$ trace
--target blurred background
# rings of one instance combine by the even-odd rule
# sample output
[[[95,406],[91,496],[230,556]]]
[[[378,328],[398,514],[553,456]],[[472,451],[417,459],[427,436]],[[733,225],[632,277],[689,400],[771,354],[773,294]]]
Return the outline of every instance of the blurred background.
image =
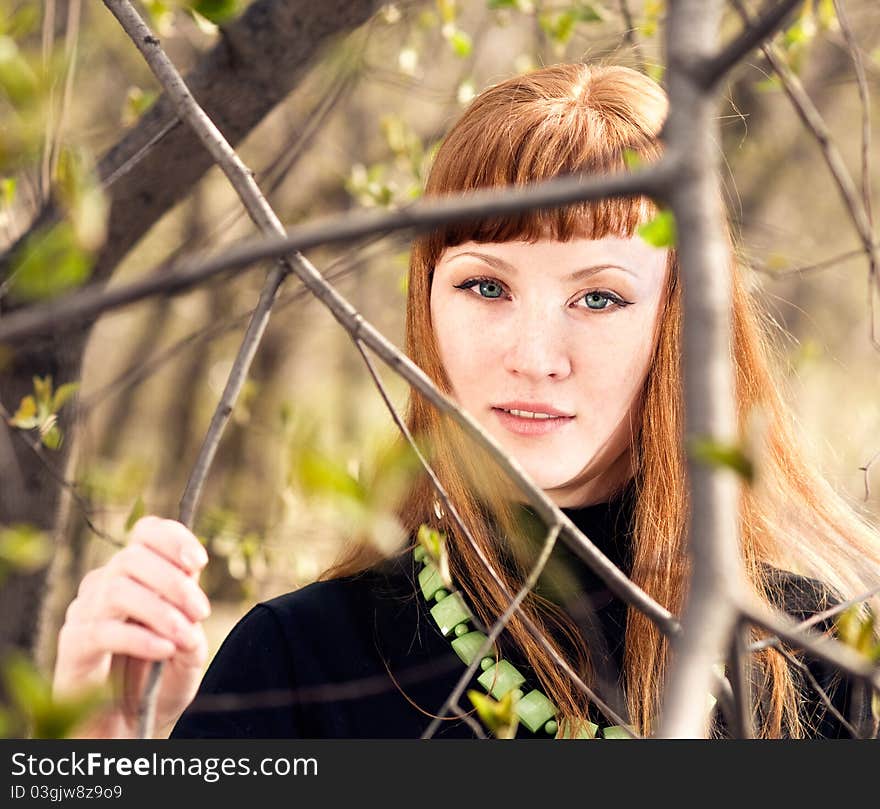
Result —
[[[386,4],[365,25],[325,47],[301,83],[248,137],[238,151],[286,226],[349,210],[403,205],[417,198],[431,155],[446,128],[480,89],[529,68],[565,60],[625,63],[664,81],[663,1],[554,2],[550,0],[427,0]],[[206,485],[195,527],[212,559],[203,580],[215,607],[208,629],[213,652],[230,627],[253,603],[313,581],[359,532],[393,542],[396,528],[379,514],[338,509],[339,498],[359,498],[348,483],[365,480],[377,454],[396,430],[357,352],[341,326],[291,278],[285,286]],[[870,342],[867,261],[814,138],[806,131],[759,52],[738,66],[724,86],[720,114],[725,192],[754,294],[778,325],[779,369],[807,440],[834,486],[875,523],[880,509],[880,462],[866,475],[863,469],[880,449],[880,355]],[[65,476],[78,494],[67,498],[56,541],[38,656],[49,670],[59,623],[82,575],[114,550],[89,525],[123,542],[128,525],[142,512],[177,517],[178,503],[266,273],[251,269],[173,298],[151,300],[102,316],[91,331],[79,390],[70,404],[75,422]],[[80,10],[76,72],[63,132],[64,145],[96,160],[136,124],[159,90],[142,58],[101,3],[84,3]],[[862,112],[854,66],[830,2],[815,0],[776,41],[822,114],[853,176],[861,182]],[[195,251],[217,251],[256,232],[220,170],[212,169],[127,255],[110,284],[129,282],[174,257]],[[366,317],[397,345],[402,344],[408,241],[398,236],[308,252],[308,257]],[[142,4],[171,59],[184,72],[219,41],[223,13],[240,14],[249,3],[202,4],[203,15],[184,4],[154,0]],[[880,90],[880,11],[875,0],[850,0],[844,5],[859,41],[870,92]],[[37,172],[22,169],[1,216],[10,243],[38,206]],[[32,9],[31,27],[6,34],[26,57],[38,61],[45,46],[44,4],[1,1],[8,21]],[[69,1],[57,0],[51,40],[63,51]],[[382,374],[396,404],[404,406],[407,387],[388,372]],[[725,17],[728,37],[740,28],[732,10]],[[871,169],[873,187],[880,186],[876,159]],[[2,399],[9,411],[20,403]],[[877,103],[870,112],[876,130]]]

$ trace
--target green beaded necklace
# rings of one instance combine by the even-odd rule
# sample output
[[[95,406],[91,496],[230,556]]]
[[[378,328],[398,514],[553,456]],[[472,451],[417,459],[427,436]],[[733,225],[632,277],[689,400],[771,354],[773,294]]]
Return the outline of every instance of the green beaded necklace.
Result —
[[[624,739],[630,737],[620,725],[603,727],[585,720],[577,732],[571,735],[560,730],[558,719],[558,709],[546,695],[538,689],[524,690],[526,679],[510,662],[490,654],[479,661],[482,672],[478,678],[479,684],[496,699],[500,700],[510,692],[514,692],[515,699],[514,708],[520,722],[534,734],[542,732],[553,738],[610,739]],[[486,634],[467,626],[474,617],[460,592],[447,590],[440,572],[423,546],[417,545],[413,552],[414,561],[422,566],[417,575],[423,596],[430,607],[430,613],[444,637],[452,637],[451,646],[465,665],[470,665],[487,640]]]

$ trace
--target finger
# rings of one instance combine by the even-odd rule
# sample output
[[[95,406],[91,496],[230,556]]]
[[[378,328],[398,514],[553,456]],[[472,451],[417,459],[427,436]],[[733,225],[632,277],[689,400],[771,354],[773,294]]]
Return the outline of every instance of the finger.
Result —
[[[95,659],[105,654],[120,654],[151,661],[169,659],[178,650],[174,643],[143,626],[119,619],[109,618],[97,621],[65,627],[60,639],[60,644],[79,649],[81,659],[85,662],[91,658]]]
[[[154,516],[140,518],[132,529],[130,542],[144,544],[161,554],[170,562],[180,567],[189,574],[198,573],[208,562],[207,552],[193,533],[178,521],[164,519]]]
[[[192,649],[197,645],[199,640],[195,625],[177,608],[146,587],[125,576],[113,576],[108,582],[102,603],[101,618],[113,618],[132,619],[139,622],[163,637],[173,641],[179,648]]]
[[[135,543],[116,554],[108,565],[115,571],[125,575],[160,595],[181,611],[192,621],[204,620],[210,613],[210,604],[207,597],[192,577],[148,546],[142,543]]]

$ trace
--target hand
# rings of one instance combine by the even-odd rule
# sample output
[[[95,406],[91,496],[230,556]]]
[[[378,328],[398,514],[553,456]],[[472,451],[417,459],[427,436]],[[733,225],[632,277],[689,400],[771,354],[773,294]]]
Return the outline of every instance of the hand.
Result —
[[[201,623],[210,613],[210,603],[198,584],[199,573],[209,559],[199,540],[181,523],[149,515],[139,520],[132,529],[129,545],[115,554],[106,564],[89,572],[82,580],[76,598],[71,602],[59,635],[53,690],[56,697],[73,696],[94,687],[110,683],[115,689],[113,704],[83,728],[83,735],[103,737],[135,737],[137,730],[137,708],[152,661],[165,661],[157,703],[156,720],[158,729],[173,724],[195,695],[207,656],[207,642]]]

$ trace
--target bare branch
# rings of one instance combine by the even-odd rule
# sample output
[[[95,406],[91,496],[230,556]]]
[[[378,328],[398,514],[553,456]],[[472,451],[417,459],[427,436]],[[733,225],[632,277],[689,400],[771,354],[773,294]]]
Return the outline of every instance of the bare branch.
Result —
[[[731,646],[730,661],[731,677],[735,706],[733,734],[736,738],[750,739],[754,737],[754,725],[752,711],[751,671],[751,662],[746,642],[749,630],[748,624],[741,620],[737,625],[733,635]]]
[[[872,290],[875,285],[880,286],[880,249],[874,238],[867,208],[860,202],[857,189],[822,117],[799,80],[779,56],[773,44],[764,43],[761,48],[769,63],[781,80],[783,89],[791,101],[798,115],[808,131],[814,136],[840,193],[861,241],[869,264],[868,281],[869,285],[870,333],[872,342],[880,351],[880,343],[874,333],[873,298]],[[750,18],[742,0],[732,0],[740,15],[748,25]]]
[[[463,521],[457,509],[434,471],[416,443],[409,429],[391,400],[371,360],[360,342],[355,342],[381,396],[395,423],[413,450],[430,480],[447,513],[451,516],[462,535],[476,552],[485,569],[492,577],[506,599],[513,601],[514,597],[509,591],[497,572]],[[610,721],[621,726],[628,724],[595,692],[588,686],[551,644],[544,633],[525,612],[520,617],[533,636],[561,669],[569,676],[578,689],[584,693]],[[440,718],[445,714],[441,709]],[[457,699],[452,701],[457,705]]]
[[[855,739],[860,738],[860,734],[847,719],[837,708],[833,703],[827,693],[821,686],[806,664],[790,652],[784,648],[780,647],[777,649],[789,663],[803,672],[809,683],[815,691],[821,700],[832,714],[843,726],[851,735]]]
[[[646,67],[646,63],[643,51],[636,32],[637,28],[627,0],[617,0],[624,23],[624,39],[631,47],[636,58],[637,64],[640,70],[644,72]]]
[[[791,13],[804,0],[782,0],[777,4],[772,6],[762,17],[755,21],[746,20],[747,26],[740,35],[695,71],[695,77],[701,80],[705,89],[710,89],[715,85],[742,59],[782,27]]]
[[[850,607],[868,600],[880,592],[880,584],[852,599],[844,601],[816,614],[796,625],[796,630],[804,630],[823,622],[841,613]],[[778,648],[781,639],[774,636],[757,641],[749,647],[749,652],[756,652],[768,648]]]
[[[864,499],[866,503],[870,498],[869,471],[871,467],[875,463],[880,459],[880,451],[878,451],[867,463],[866,465],[858,468],[864,473],[865,497]]]
[[[718,191],[716,99],[684,66],[701,58],[717,39],[722,7],[720,0],[681,0],[670,5],[667,26],[670,111],[663,133],[673,148],[689,155],[689,169],[680,175],[669,195],[677,224],[679,261],[683,280],[684,324],[682,353],[685,407],[684,436],[686,443],[700,436],[723,442],[735,442],[737,433],[731,347],[731,262],[721,225],[724,219]],[[704,701],[694,696],[709,693],[713,682],[713,666],[725,659],[738,618],[735,604],[746,580],[738,543],[738,478],[729,470],[688,459],[691,505],[687,538],[692,572],[682,619],[682,632],[673,643],[672,665],[663,698],[658,735],[663,738],[704,737],[709,729]]]
[[[861,161],[862,198],[866,216],[869,226],[869,230],[873,231],[873,222],[871,192],[871,175],[870,158],[871,136],[870,102],[867,78],[863,54],[850,24],[844,4],[838,0],[833,0],[835,10],[843,36],[852,59],[856,75],[862,114],[862,138]]]
[[[96,526],[91,519],[92,508],[84,497],[80,494],[76,483],[68,480],[59,472],[45,455],[39,441],[33,442],[28,439],[28,435],[24,431],[17,429],[10,430],[29,448],[49,474],[61,487],[68,491],[80,510],[84,521],[89,529],[98,537],[119,548],[125,547],[125,543],[119,540]],[[7,423],[12,416],[4,405],[0,402],[0,415]]]
[[[252,173],[242,162],[219,130],[198,105],[178,72],[159,46],[159,42],[127,0],[104,0],[105,4],[131,38],[170,97],[182,119],[194,130],[232,184],[256,224],[263,232],[283,233],[283,227],[257,186]],[[284,259],[269,274],[222,393],[181,500],[179,518],[184,525],[191,527],[199,497],[225,428],[268,323],[273,302],[289,270]],[[151,667],[139,711],[139,737],[150,738],[153,734],[158,687],[163,662],[156,662]]]
[[[391,212],[348,212],[288,229],[284,237],[264,237],[240,241],[220,255],[184,260],[177,268],[159,274],[149,273],[144,279],[107,290],[89,287],[51,302],[10,313],[0,321],[0,343],[12,343],[49,332],[57,333],[76,324],[91,321],[101,313],[159,294],[170,295],[180,293],[225,272],[248,267],[256,262],[323,245],[352,241],[362,237],[406,229],[425,231],[444,224],[489,216],[516,214],[531,209],[561,207],[572,203],[612,196],[648,195],[661,200],[676,171],[675,159],[668,153],[662,160],[634,173],[597,177],[570,176],[522,187],[498,189],[448,197],[440,201],[425,201]]]
[[[841,642],[808,629],[802,629],[800,625],[784,612],[755,602],[746,596],[739,605],[743,614],[748,620],[770,632],[790,645],[800,648],[814,656],[863,681],[873,688],[880,688],[880,671],[865,657]]]

